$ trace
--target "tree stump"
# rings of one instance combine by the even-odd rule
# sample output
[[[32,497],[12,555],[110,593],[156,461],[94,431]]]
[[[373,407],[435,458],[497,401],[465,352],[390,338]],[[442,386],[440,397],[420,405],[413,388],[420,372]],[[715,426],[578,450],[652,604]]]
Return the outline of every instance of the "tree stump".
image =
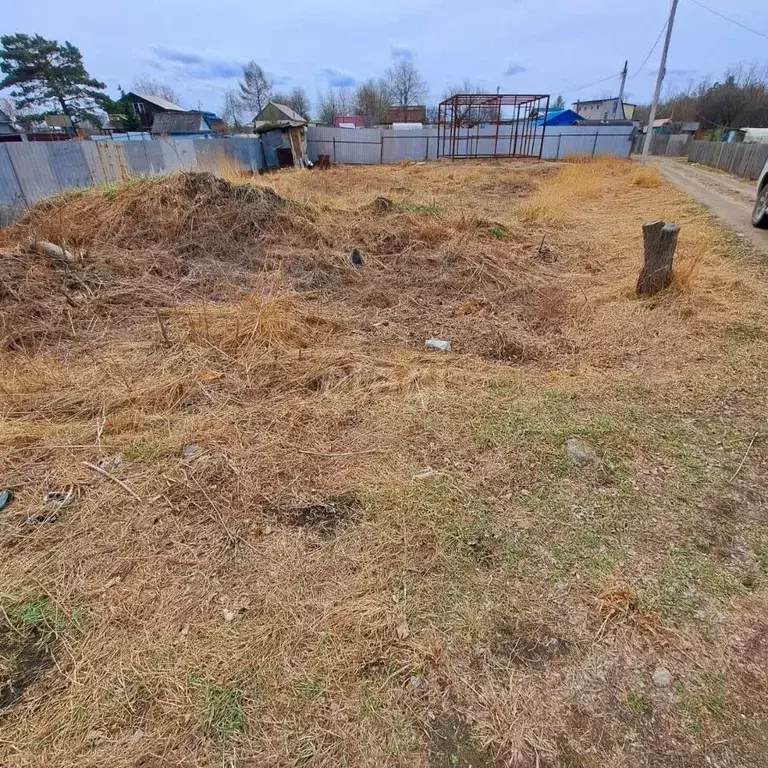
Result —
[[[636,293],[640,296],[650,296],[669,286],[672,279],[672,267],[680,226],[675,224],[666,224],[662,220],[643,225],[644,259],[644,264],[637,281]]]

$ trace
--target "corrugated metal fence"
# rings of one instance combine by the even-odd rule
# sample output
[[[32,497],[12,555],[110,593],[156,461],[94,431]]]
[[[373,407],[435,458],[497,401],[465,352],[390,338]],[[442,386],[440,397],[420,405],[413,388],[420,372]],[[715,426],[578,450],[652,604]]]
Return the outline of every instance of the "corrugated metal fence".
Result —
[[[152,175],[175,171],[196,169],[215,171],[224,162],[235,165],[245,171],[257,172],[263,168],[263,158],[257,137],[233,137],[224,139],[158,139],[151,141],[123,142],[101,141],[31,142],[0,143],[0,225],[9,223],[22,209],[38,200],[67,189],[119,183],[133,176]]]
[[[247,172],[257,172],[263,169],[263,155],[258,137],[244,136],[216,139],[180,138],[130,142],[88,141],[0,143],[0,225],[7,224],[25,207],[40,199],[66,189],[118,183],[130,177],[194,169],[216,171],[223,161]],[[334,163],[392,163],[408,159],[433,160],[437,158],[437,129],[398,130],[388,129],[344,129],[313,127],[307,129],[309,159],[316,160],[319,154],[329,154]],[[556,159],[571,155],[590,155],[609,154],[627,157],[631,148],[632,131],[630,127],[566,127],[547,130],[543,142],[543,159]],[[477,139],[474,131],[462,137],[462,148],[471,153],[492,151],[497,140],[500,151],[505,151],[504,142],[511,141],[511,127],[503,126],[496,139],[495,130],[485,128]]]
[[[316,161],[319,154],[329,155],[332,162],[361,164],[390,163],[408,159],[419,160],[436,160],[438,155],[438,128],[427,128],[408,130],[378,129],[344,129],[321,127],[311,127],[307,131],[308,151],[311,160]],[[612,126],[584,127],[583,126],[548,128],[544,134],[542,159],[557,159],[572,155],[591,155],[608,154],[628,158],[632,146],[633,128],[629,126]],[[508,151],[514,130],[512,126],[501,126],[497,135],[495,128],[488,127],[478,132],[474,129],[461,131],[459,135],[459,152],[490,154],[497,149],[501,154]]]

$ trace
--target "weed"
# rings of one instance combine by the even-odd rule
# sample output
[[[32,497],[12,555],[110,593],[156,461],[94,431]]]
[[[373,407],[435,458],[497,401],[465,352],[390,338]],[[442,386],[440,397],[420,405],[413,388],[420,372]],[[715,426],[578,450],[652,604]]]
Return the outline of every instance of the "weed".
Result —
[[[42,596],[16,606],[11,607],[7,612],[12,627],[18,631],[25,633],[35,633],[42,636],[60,634],[67,626],[66,617],[60,612],[55,604],[48,597]],[[78,612],[78,618],[82,619],[82,612]]]
[[[630,690],[627,695],[627,704],[630,711],[636,715],[644,715],[650,711],[650,704],[644,693],[634,690]]]
[[[160,451],[158,445],[151,441],[137,441],[126,446],[123,450],[123,455],[126,461],[145,461],[150,460],[158,456]]]
[[[440,217],[444,214],[434,201],[431,205],[403,202],[401,203],[395,203],[395,207],[401,211],[428,216]]]
[[[323,684],[317,681],[299,681],[293,683],[293,688],[300,698],[311,700],[318,698],[324,692],[324,688]]]
[[[204,711],[206,731],[215,738],[223,739],[246,730],[247,722],[242,706],[240,692],[226,685],[218,683],[202,676],[194,675],[190,678],[190,685],[201,694]]]
[[[490,227],[488,231],[491,236],[498,240],[503,239],[505,232],[503,228],[497,225],[493,225],[495,226]]]

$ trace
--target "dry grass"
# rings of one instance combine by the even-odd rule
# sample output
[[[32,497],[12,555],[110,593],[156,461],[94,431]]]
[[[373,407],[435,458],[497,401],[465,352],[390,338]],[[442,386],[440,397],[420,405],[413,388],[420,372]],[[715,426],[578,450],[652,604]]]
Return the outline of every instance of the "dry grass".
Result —
[[[657,168],[649,165],[643,165],[635,170],[631,177],[631,183],[642,188],[655,188],[661,186],[661,177]]]
[[[281,172],[238,186],[193,174],[80,193],[43,204],[2,235],[0,391],[0,476],[15,495],[0,517],[0,597],[1,761],[11,765],[509,766],[764,765],[768,655],[765,586],[767,445],[761,430],[768,335],[765,276],[700,209],[674,188],[634,183],[641,170],[629,162],[604,159],[583,164],[441,164]],[[642,253],[641,224],[657,217],[682,224],[674,285],[651,301],[632,295]],[[600,465],[577,470],[563,452],[563,440],[575,433],[597,446]],[[79,250],[75,264],[54,264],[26,247],[41,234]],[[79,495],[48,524],[26,522],[47,509],[42,494],[73,486]],[[452,354],[427,353],[422,344],[430,335],[452,340]],[[651,675],[660,664],[672,671],[673,686],[657,689]],[[362,268],[347,262],[351,247],[362,250]]]

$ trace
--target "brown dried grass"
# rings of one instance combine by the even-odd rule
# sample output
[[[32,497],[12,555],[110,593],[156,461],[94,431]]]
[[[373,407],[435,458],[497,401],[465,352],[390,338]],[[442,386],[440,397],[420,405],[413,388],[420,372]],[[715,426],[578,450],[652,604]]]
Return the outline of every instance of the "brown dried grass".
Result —
[[[0,759],[23,765],[235,764],[249,761],[264,765],[436,765],[442,723],[468,724],[453,753],[476,765],[573,762],[596,753],[603,765],[623,765],[642,751],[626,748],[626,730],[637,726],[617,706],[617,692],[645,685],[641,671],[657,663],[655,615],[639,606],[635,585],[661,578],[669,544],[684,545],[691,522],[680,508],[702,491],[683,474],[692,453],[711,455],[712,437],[689,426],[734,373],[725,330],[746,314],[764,324],[765,283],[704,213],[666,183],[651,190],[631,184],[631,163],[603,160],[558,166],[518,164],[437,165],[280,173],[253,180],[247,192],[202,181],[203,189],[225,191],[213,204],[240,235],[221,234],[201,203],[200,181],[162,179],[135,189],[95,192],[40,207],[4,236],[2,311],[14,324],[12,349],[0,352],[0,471],[16,495],[1,519],[3,611],[44,594],[64,617],[50,646],[57,664],[40,675],[0,723]],[[650,302],[632,295],[642,251],[640,226],[655,217],[682,224],[676,285]],[[662,744],[681,753],[707,748],[724,735],[705,719],[702,739],[685,728],[674,702],[654,698],[658,725],[638,735],[652,765]],[[560,434],[587,427],[611,447],[601,476],[562,472]],[[720,669],[724,645],[691,625],[673,661],[689,677]],[[26,242],[51,225],[53,209],[65,224],[59,240],[85,248],[75,265],[56,265],[26,251]],[[27,528],[25,517],[40,510],[43,491],[73,484],[81,495],[57,524]],[[566,510],[588,498],[598,510],[594,524],[576,526]],[[82,464],[123,455],[107,469],[143,500]],[[446,356],[422,350],[427,336],[449,337],[456,351]],[[609,589],[595,567],[614,551],[617,574]],[[307,509],[321,509],[334,525],[313,528]],[[361,248],[366,266],[354,269],[345,258],[351,246]],[[394,209],[379,212],[369,204],[379,195],[394,200]],[[223,259],[240,269],[205,275]],[[732,606],[716,603],[718,628]],[[738,382],[749,393],[756,368]],[[733,263],[752,278],[733,277]],[[414,479],[427,466],[439,472]]]

